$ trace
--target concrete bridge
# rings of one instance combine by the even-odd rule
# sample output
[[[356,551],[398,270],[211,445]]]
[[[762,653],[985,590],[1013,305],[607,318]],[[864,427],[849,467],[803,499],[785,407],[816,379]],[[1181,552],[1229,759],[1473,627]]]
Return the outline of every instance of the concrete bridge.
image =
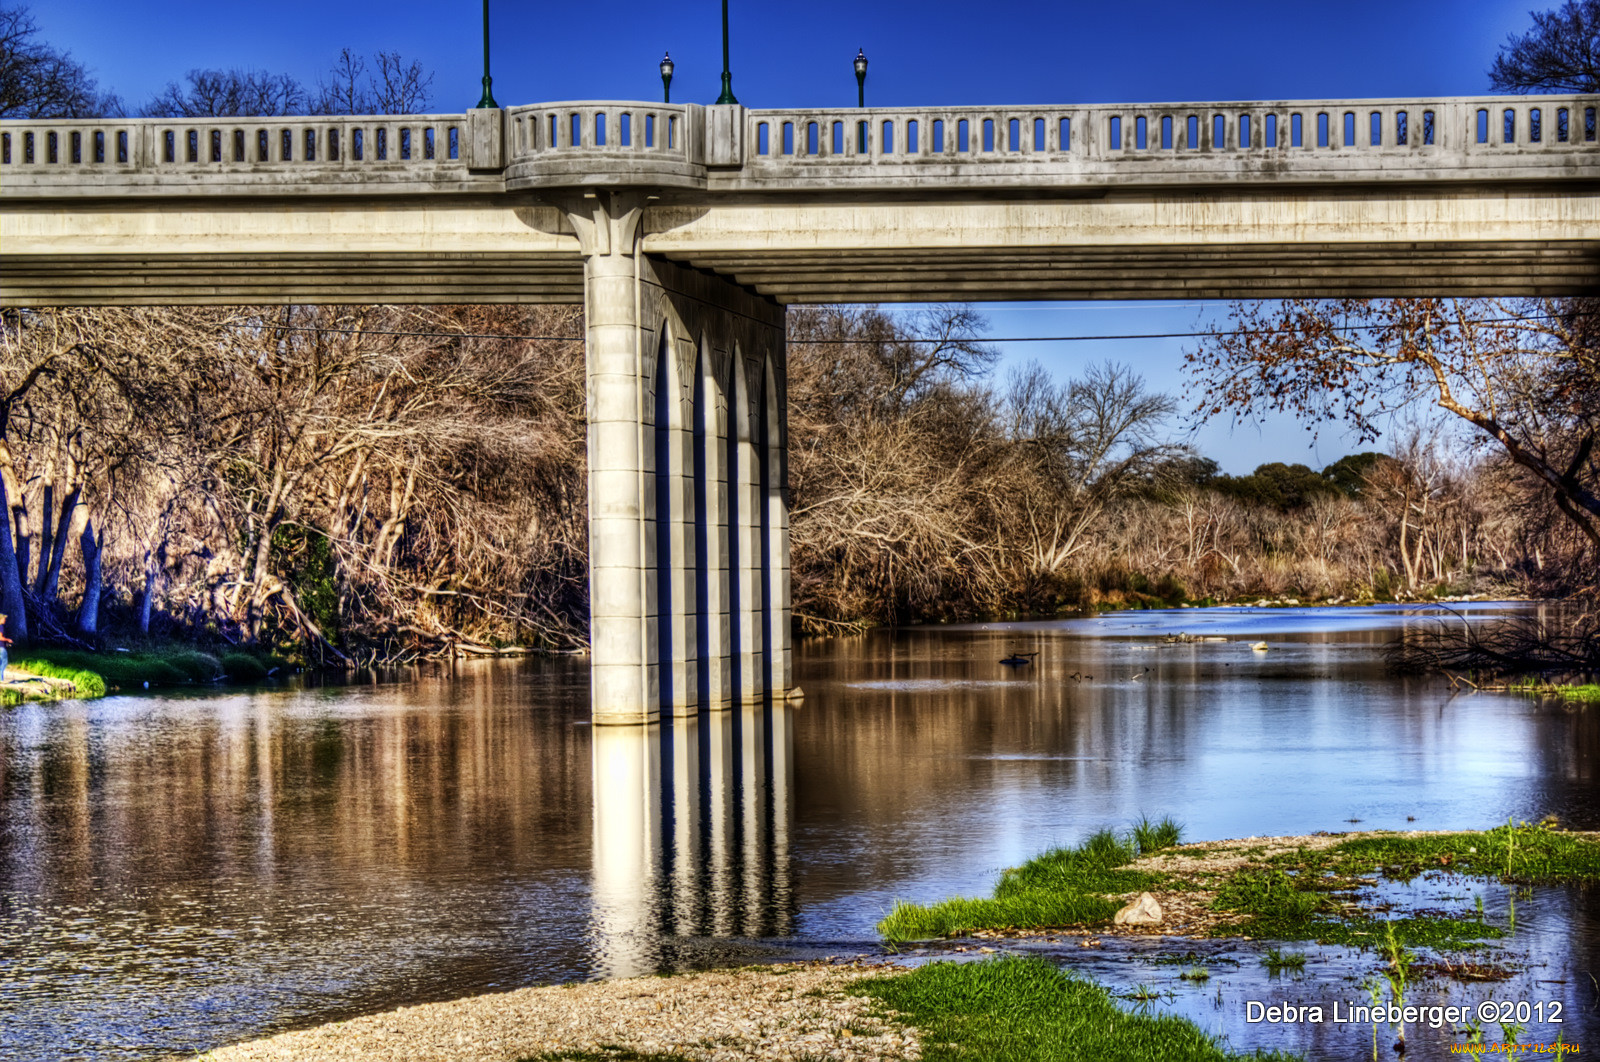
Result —
[[[761,701],[791,691],[783,306],[792,302],[1326,296],[1587,294],[1600,289],[1600,97],[1538,97],[1116,105],[1069,107],[819,110],[582,101],[428,116],[0,122],[0,302],[10,305],[339,302],[583,302],[587,327],[594,721],[632,723]]]

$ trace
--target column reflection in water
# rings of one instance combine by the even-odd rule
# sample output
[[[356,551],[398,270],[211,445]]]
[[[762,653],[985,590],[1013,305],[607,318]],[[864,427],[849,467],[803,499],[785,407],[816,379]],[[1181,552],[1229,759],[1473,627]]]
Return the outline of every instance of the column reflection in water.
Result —
[[[593,730],[593,925],[596,974],[627,976],[693,963],[695,941],[707,938],[787,936],[794,930],[794,900],[791,884],[789,838],[793,815],[792,708],[782,705],[757,705],[643,726],[600,726]]]
[[[593,726],[593,916],[597,941],[595,974],[606,977],[628,977],[653,970],[662,849],[661,760],[661,731],[659,723],[640,726]]]

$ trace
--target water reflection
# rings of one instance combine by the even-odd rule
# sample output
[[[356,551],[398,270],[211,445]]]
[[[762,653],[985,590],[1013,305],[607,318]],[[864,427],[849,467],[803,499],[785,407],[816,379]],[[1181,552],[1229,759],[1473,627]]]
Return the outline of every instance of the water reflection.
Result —
[[[0,1058],[25,1060],[154,1058],[358,1013],[525,984],[868,948],[891,902],[987,893],[999,868],[1144,813],[1177,815],[1194,838],[1361,828],[1473,828],[1555,812],[1575,827],[1599,827],[1600,715],[1507,695],[1456,696],[1445,683],[1388,675],[1380,650],[1413,615],[1397,610],[1128,613],[1096,620],[934,629],[802,642],[795,660],[805,706],[746,710],[634,729],[590,728],[583,661],[488,662],[335,688],[110,698],[89,704],[31,705],[0,712]],[[1599,953],[1593,904],[1572,907],[1570,977],[1583,985]],[[1040,651],[1036,665],[1012,672],[997,662],[1015,649]],[[1180,629],[1236,641],[1170,644],[1162,636]]]
[[[790,935],[794,921],[789,842],[793,803],[793,710],[781,703],[643,726],[596,726],[593,737],[593,922],[596,936],[595,973],[614,978],[657,971],[669,954],[682,954],[684,943],[707,937],[777,937]]]
[[[627,977],[658,970],[668,953],[682,953],[682,944],[703,937],[783,937],[794,929],[794,898],[790,884],[789,834],[794,814],[794,712],[780,703],[645,726],[596,726],[594,736],[594,875],[595,973],[608,977]]]

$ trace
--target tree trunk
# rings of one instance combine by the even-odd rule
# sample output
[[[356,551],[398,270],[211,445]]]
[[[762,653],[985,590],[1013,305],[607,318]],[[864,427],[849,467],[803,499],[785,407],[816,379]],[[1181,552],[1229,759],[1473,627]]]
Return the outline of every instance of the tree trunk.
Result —
[[[92,519],[86,521],[80,540],[84,570],[85,588],[77,619],[77,631],[79,635],[93,638],[97,634],[102,585],[101,565],[103,536],[95,536]]]
[[[48,604],[48,598],[43,594],[54,544],[53,532],[55,527],[54,516],[55,491],[53,479],[53,462],[46,470],[46,480],[43,486],[40,522],[38,567],[34,588],[42,606]]]
[[[139,633],[143,636],[148,636],[153,602],[153,593],[156,581],[156,573],[147,561],[144,584],[141,594],[138,622]]]
[[[12,523],[10,519],[10,507],[4,477],[0,477],[0,510],[6,517],[0,525],[0,610],[6,614],[4,633],[17,645],[27,644],[29,636],[25,599],[12,537]]]
[[[64,556],[74,520],[77,516],[81,501],[82,485],[75,483],[62,507],[48,562],[48,571],[43,571],[40,595],[41,601],[48,603],[56,600]],[[41,556],[41,569],[47,558]]]
[[[1404,569],[1407,591],[1414,590],[1416,585],[1416,576],[1409,550],[1408,539],[1409,524],[1407,515],[1403,512],[1401,517],[1400,528],[1399,551]]]

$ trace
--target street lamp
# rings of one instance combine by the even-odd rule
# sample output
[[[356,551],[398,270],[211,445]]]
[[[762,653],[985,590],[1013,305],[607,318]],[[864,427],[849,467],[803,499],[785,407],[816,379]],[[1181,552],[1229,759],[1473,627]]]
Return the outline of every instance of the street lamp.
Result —
[[[493,97],[491,89],[492,79],[490,75],[489,56],[489,0],[483,0],[483,59],[484,71],[482,80],[483,92],[481,99],[477,104],[477,108],[499,108]]]
[[[858,53],[853,62],[855,72],[858,83],[858,108],[864,108],[864,88],[868,65],[868,60],[864,53],[864,49],[858,49]],[[858,124],[858,152],[864,155],[868,152],[868,123],[862,119]]]
[[[670,86],[675,66],[669,52],[664,54],[664,58],[659,65],[660,75],[663,83],[664,103],[670,103]]]
[[[731,75],[729,64],[728,0],[722,0],[722,47],[723,55],[722,88],[721,93],[716,103],[721,105],[738,103],[731,88]]]

